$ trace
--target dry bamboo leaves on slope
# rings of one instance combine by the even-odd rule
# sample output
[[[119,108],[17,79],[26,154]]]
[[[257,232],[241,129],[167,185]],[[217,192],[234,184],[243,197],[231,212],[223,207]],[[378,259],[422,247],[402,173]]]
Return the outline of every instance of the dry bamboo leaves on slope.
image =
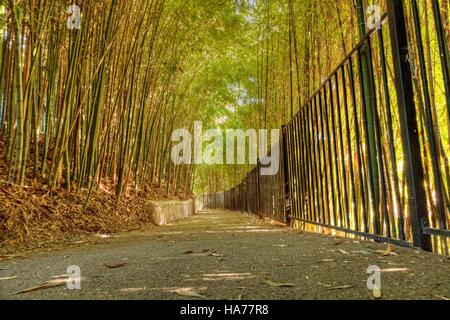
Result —
[[[15,246],[19,246],[26,242],[39,246],[49,242],[60,241],[75,244],[82,243],[79,235],[90,236],[98,235],[101,240],[107,234],[140,229],[149,226],[150,213],[142,210],[143,204],[147,199],[154,200],[164,198],[164,194],[158,194],[153,191],[145,194],[141,193],[141,197],[131,197],[123,198],[118,204],[114,195],[101,189],[94,193],[90,206],[87,210],[83,209],[87,193],[83,190],[76,194],[63,189],[52,194],[46,185],[36,183],[31,186],[23,188],[2,182],[0,182],[0,202],[2,206],[0,212],[0,241]],[[9,253],[6,245],[1,245],[0,253]],[[11,256],[1,255],[0,260],[10,259],[19,256]]]

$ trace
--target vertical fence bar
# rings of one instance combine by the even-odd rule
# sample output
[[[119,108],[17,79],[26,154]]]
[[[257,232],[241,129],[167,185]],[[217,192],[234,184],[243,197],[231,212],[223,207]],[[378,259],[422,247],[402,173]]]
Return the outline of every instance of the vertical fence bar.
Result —
[[[330,185],[331,197],[331,201],[332,211],[330,211],[329,224],[332,225],[336,225],[337,218],[336,211],[337,207],[335,204],[335,188],[333,168],[332,144],[331,142],[332,140],[330,132],[330,118],[331,116],[328,109],[329,104],[328,99],[327,87],[325,84],[323,87],[324,97],[323,101],[325,102],[323,106],[324,110],[324,117],[326,138],[324,138],[324,146],[326,140],[327,144],[327,151],[326,155],[328,159],[329,169]],[[333,218],[333,223],[331,222],[331,218]]]
[[[310,146],[309,152],[310,156],[309,160],[311,164],[311,180],[313,191],[312,189],[313,200],[312,198],[313,204],[313,210],[312,221],[317,221],[317,216],[319,211],[318,202],[319,204],[318,197],[318,192],[317,171],[316,154],[315,156],[314,147],[315,143],[313,127],[314,122],[313,121],[313,115],[312,110],[313,104],[311,99],[307,107],[308,123],[307,122],[309,136]]]
[[[304,210],[303,219],[312,219],[311,195],[310,172],[309,168],[310,164],[310,160],[308,158],[308,150],[309,142],[307,133],[306,112],[306,108],[303,108],[301,112],[302,125],[301,126],[301,132],[303,144],[302,151],[303,155],[304,179],[304,184],[305,188],[304,189],[305,197],[306,201]]]
[[[292,149],[294,144],[293,139],[292,128],[292,121],[287,127],[287,141],[288,149],[287,149],[289,157],[288,159],[289,165],[288,164],[289,172],[289,177],[290,201],[289,206],[290,204],[290,216],[293,217],[295,216],[295,173],[293,164],[295,163],[295,158],[294,160]]]
[[[341,67],[342,82],[344,93],[344,106],[345,122],[347,141],[347,150],[349,157],[349,162],[350,178],[352,198],[352,214],[354,222],[354,229],[358,231],[358,206],[356,198],[356,186],[354,169],[353,160],[353,156],[350,126],[349,111],[347,93],[347,89],[345,73],[345,68],[347,65],[347,70],[351,70],[348,64]],[[347,228],[351,229],[352,227],[350,222],[349,213],[348,215],[348,223]]]
[[[298,124],[299,120],[299,114],[297,114],[294,119],[293,125],[294,141],[294,147],[293,151],[294,157],[294,161],[292,165],[295,170],[295,183],[296,181],[295,196],[296,210],[294,213],[298,219],[303,211],[303,203],[304,205],[303,197],[304,193],[303,192],[303,176],[302,169],[303,169],[300,165],[301,159],[299,149],[300,151],[300,140],[301,138]]]
[[[329,198],[329,193],[328,188],[330,185],[328,182],[328,177],[327,162],[325,144],[325,129],[323,112],[322,93],[321,89],[318,94],[319,96],[319,101],[318,105],[320,116],[320,125],[321,129],[320,136],[320,141],[319,141],[322,146],[323,165],[324,179],[325,177],[324,184],[324,192],[323,196],[324,198],[324,202],[326,209],[323,219],[323,223],[330,224],[330,215],[331,217]],[[326,99],[326,97],[323,98]]]
[[[281,152],[283,163],[283,171],[282,188],[284,188],[284,208],[286,222],[289,223],[290,209],[288,206],[289,204],[290,199],[289,182],[288,165],[286,132],[286,127],[285,124],[282,128],[282,152]]]
[[[376,195],[376,188],[378,188],[378,184],[374,176],[375,171],[373,168],[377,165],[376,160],[376,151],[371,148],[376,149],[375,145],[375,141],[370,141],[371,133],[374,128],[372,109],[373,107],[373,101],[371,97],[370,98],[371,107],[369,112],[367,105],[368,102],[365,90],[371,87],[370,84],[366,84],[365,81],[368,77],[363,76],[364,71],[367,66],[363,67],[363,58],[367,60],[367,50],[365,58],[363,56],[359,47],[357,55],[360,85],[360,91],[362,106],[363,127],[364,127],[365,134],[368,152],[367,161],[367,168],[369,180],[368,184],[370,192],[369,203],[374,215],[372,221],[368,220],[371,218],[367,213],[366,225],[373,221],[373,230],[374,234],[379,234],[378,203],[378,199]],[[368,113],[370,112],[371,120],[368,119]],[[370,230],[369,226],[365,227]]]
[[[341,198],[342,191],[337,189],[341,187],[340,179],[339,164],[339,160],[337,148],[336,127],[335,112],[335,101],[333,92],[333,76],[329,81],[330,108],[331,126],[331,130],[333,141],[333,145],[334,159],[330,162],[334,163],[336,184],[336,196],[335,194],[337,204],[335,207],[335,212],[338,211],[339,215],[340,225],[336,219],[334,224],[337,226],[343,226],[343,210]],[[336,82],[334,86],[334,89],[338,89],[338,83]],[[339,114],[340,110],[337,107],[337,113]],[[330,149],[331,147],[331,137],[329,137],[330,141]],[[337,95],[336,101],[340,97]]]
[[[321,157],[320,140],[320,125],[318,113],[318,95],[316,94],[313,99],[314,116],[315,124],[315,150],[316,160],[318,164],[317,169],[317,179],[319,182],[320,194],[318,195],[318,199],[320,210],[318,217],[315,222],[323,223],[326,211],[325,206],[325,194],[323,184],[322,171],[323,169]]]
[[[364,232],[367,232],[366,207],[366,196],[364,190],[364,183],[363,172],[361,148],[361,138],[359,125],[358,120],[356,93],[354,71],[352,58],[351,60],[350,58],[348,67],[349,69],[349,75],[351,91],[353,112],[353,125],[355,130],[355,134],[357,157],[357,166],[359,178],[359,192],[361,200],[363,213],[361,222]],[[358,212],[355,220],[356,226],[356,230],[360,229],[359,217]],[[355,205],[358,206],[357,202]]]
[[[297,146],[294,152],[297,154],[298,152],[298,161],[294,164],[297,169],[298,167],[298,174],[297,178],[299,190],[298,188],[298,196],[297,200],[298,204],[298,213],[297,217],[303,217],[305,211],[307,199],[306,198],[307,193],[306,190],[306,173],[304,164],[303,139],[304,137],[302,131],[302,112],[300,111],[295,118],[296,119],[295,124],[295,129],[297,140]]]
[[[344,209],[345,223],[344,225],[344,220],[341,221],[341,225],[350,228],[350,218],[349,213],[350,215],[349,205],[348,186],[346,169],[345,160],[344,141],[343,136],[343,126],[341,114],[342,114],[341,103],[341,96],[339,90],[340,90],[339,79],[339,69],[335,74],[336,99],[337,103],[337,110],[338,122],[339,132],[338,130],[339,139],[340,151],[339,149],[341,159],[340,163],[342,175],[343,183],[343,197],[344,207],[340,210]],[[345,90],[345,83],[342,83],[343,90]],[[344,93],[345,98],[346,93]],[[351,156],[351,152],[349,155]]]
[[[422,158],[420,150],[420,143],[419,139],[411,69],[408,58],[409,54],[408,45],[406,23],[403,0],[387,0],[387,4],[391,39],[391,43],[396,85],[399,114],[401,125],[402,142],[406,160],[406,178],[408,186],[409,204],[410,217],[412,226],[413,244],[425,250],[432,251],[431,241],[431,237],[425,234],[423,228],[422,224],[427,223],[427,203],[424,185],[424,172],[422,166]]]

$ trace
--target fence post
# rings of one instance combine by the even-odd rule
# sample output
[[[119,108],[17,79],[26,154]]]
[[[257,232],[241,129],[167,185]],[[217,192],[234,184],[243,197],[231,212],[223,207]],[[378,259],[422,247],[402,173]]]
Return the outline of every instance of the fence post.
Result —
[[[256,192],[256,214],[262,218],[263,217],[260,212],[261,208],[260,201],[260,171],[261,167],[260,166],[260,161],[258,157],[257,161],[257,165],[255,169],[255,174]]]
[[[387,4],[393,60],[395,75],[395,84],[397,93],[398,107],[403,147],[406,161],[405,170],[409,194],[408,205],[412,228],[413,244],[425,250],[432,251],[431,238],[429,235],[424,234],[423,226],[427,221],[427,202],[424,184],[424,171],[422,165],[422,160],[415,105],[411,67],[409,61],[409,51],[407,35],[406,23],[403,0],[387,0]]]
[[[283,169],[282,167],[283,176],[282,179],[283,182],[282,187],[284,188],[283,192],[284,196],[283,203],[284,208],[282,209],[285,211],[286,223],[288,224],[290,223],[291,207],[290,195],[289,182],[288,162],[287,151],[287,128],[285,124],[282,128],[282,148],[281,152],[283,164],[282,162]]]

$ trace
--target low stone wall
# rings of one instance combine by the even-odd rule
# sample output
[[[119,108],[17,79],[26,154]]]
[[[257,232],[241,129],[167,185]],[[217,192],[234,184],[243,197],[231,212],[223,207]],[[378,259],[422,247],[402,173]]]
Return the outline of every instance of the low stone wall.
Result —
[[[195,202],[192,198],[191,200],[181,201],[151,201],[147,202],[145,206],[145,210],[151,213],[153,223],[160,226],[169,224],[181,219],[183,219],[193,215],[196,213],[196,206]]]

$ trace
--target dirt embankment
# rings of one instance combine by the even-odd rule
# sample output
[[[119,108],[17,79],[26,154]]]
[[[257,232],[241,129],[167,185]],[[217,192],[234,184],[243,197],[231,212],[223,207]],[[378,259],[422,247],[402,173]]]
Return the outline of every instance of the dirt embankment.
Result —
[[[0,253],[4,254],[32,249],[50,247],[59,243],[73,243],[97,235],[110,234],[143,229],[152,224],[151,212],[144,210],[144,203],[150,200],[187,200],[191,195],[183,193],[178,196],[166,197],[164,190],[160,190],[157,186],[146,187],[145,190],[137,192],[130,186],[118,202],[116,198],[113,184],[102,184],[94,193],[86,208],[86,201],[89,191],[85,189],[68,191],[62,187],[52,191],[43,178],[34,179],[28,176],[24,188],[7,182],[7,168],[5,159],[0,158]]]

